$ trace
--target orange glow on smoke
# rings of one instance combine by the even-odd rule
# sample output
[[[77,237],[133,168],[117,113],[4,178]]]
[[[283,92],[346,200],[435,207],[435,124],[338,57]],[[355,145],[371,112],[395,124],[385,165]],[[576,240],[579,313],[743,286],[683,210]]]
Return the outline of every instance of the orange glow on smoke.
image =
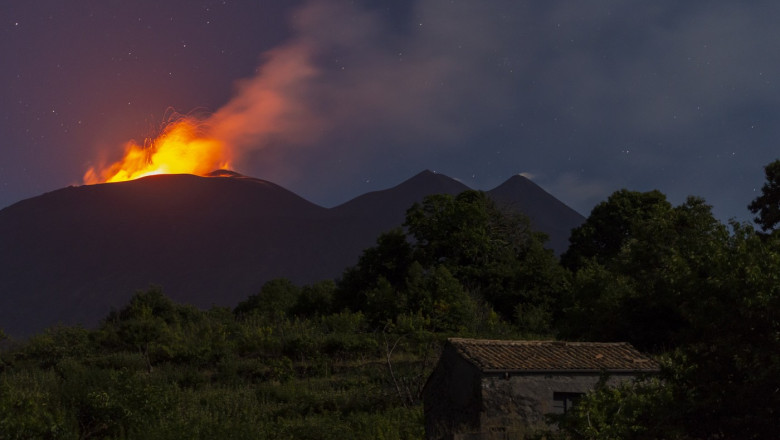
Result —
[[[101,169],[91,168],[84,174],[84,182],[88,184],[125,181],[158,174],[190,174],[203,175],[217,169],[228,169],[230,165],[230,154],[224,143],[207,135],[202,124],[195,118],[183,117],[169,123],[155,140],[147,140],[142,146],[133,141],[126,143],[124,158]]]

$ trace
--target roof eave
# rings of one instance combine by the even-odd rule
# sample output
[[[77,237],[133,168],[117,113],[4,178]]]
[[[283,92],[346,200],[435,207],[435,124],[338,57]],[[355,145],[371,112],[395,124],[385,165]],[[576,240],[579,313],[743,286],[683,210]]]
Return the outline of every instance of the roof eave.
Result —
[[[644,369],[640,370],[634,369],[532,369],[482,369],[481,371],[486,374],[564,374],[568,373],[573,374],[601,374],[605,373],[612,374],[652,374],[659,373],[661,369]]]

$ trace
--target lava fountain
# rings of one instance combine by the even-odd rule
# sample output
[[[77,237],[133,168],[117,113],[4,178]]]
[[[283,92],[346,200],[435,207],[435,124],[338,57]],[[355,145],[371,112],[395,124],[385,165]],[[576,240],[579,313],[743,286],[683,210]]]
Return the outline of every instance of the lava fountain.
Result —
[[[197,118],[190,116],[175,116],[165,125],[159,135],[153,139],[147,138],[142,146],[132,140],[125,145],[124,156],[118,161],[101,168],[91,167],[85,174],[83,179],[85,184],[126,181],[157,174],[189,174],[204,175],[216,169],[230,169],[231,153],[223,142],[209,135],[206,124]]]

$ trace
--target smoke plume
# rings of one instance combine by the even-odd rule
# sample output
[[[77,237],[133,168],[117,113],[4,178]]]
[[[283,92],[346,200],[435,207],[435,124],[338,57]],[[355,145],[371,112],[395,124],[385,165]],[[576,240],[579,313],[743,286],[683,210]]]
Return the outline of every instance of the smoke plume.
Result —
[[[424,142],[428,151],[446,147],[506,106],[510,98],[502,95],[502,79],[486,73],[484,66],[500,42],[485,17],[500,4],[486,5],[470,4],[442,7],[439,0],[418,1],[401,28],[387,26],[387,20],[377,12],[362,9],[351,2],[336,0],[312,0],[301,7],[292,17],[293,35],[286,43],[264,54],[255,76],[238,82],[235,97],[208,119],[212,134],[234,150],[239,168],[258,150],[263,150],[262,160],[294,155],[298,162],[293,168],[307,168],[302,155],[317,158],[339,156],[339,148],[350,148],[349,160],[360,161],[361,154],[400,156],[414,154]],[[262,174],[267,177],[286,167],[275,165]],[[305,147],[329,145],[330,151],[314,151]]]

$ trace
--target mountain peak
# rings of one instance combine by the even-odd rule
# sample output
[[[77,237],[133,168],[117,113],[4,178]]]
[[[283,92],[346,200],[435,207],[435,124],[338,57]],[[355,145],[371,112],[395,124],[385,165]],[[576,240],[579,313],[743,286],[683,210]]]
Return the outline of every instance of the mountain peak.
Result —
[[[538,185],[523,175],[518,174],[513,176],[497,187],[487,192],[490,197],[500,205],[511,210],[522,212],[528,216],[533,227],[537,230],[545,231],[550,237],[549,246],[559,254],[567,249],[569,236],[572,229],[581,225],[586,218],[551,195]]]
[[[540,190],[546,193],[544,190],[531,180],[521,174],[515,174],[498,186],[489,191],[495,193],[501,193],[509,191],[528,190],[536,191]]]
[[[217,169],[205,175],[207,177],[222,177],[243,178],[247,178],[247,176],[241,174],[231,170],[225,169]]]
[[[461,182],[446,175],[430,170],[426,169],[396,186],[390,189],[414,188],[417,191],[432,193],[440,193],[457,194],[470,188]]]
[[[412,181],[423,180],[430,180],[434,179],[441,180],[455,180],[445,175],[438,173],[435,171],[428,169],[426,169],[415,175],[407,180],[406,182]]]

